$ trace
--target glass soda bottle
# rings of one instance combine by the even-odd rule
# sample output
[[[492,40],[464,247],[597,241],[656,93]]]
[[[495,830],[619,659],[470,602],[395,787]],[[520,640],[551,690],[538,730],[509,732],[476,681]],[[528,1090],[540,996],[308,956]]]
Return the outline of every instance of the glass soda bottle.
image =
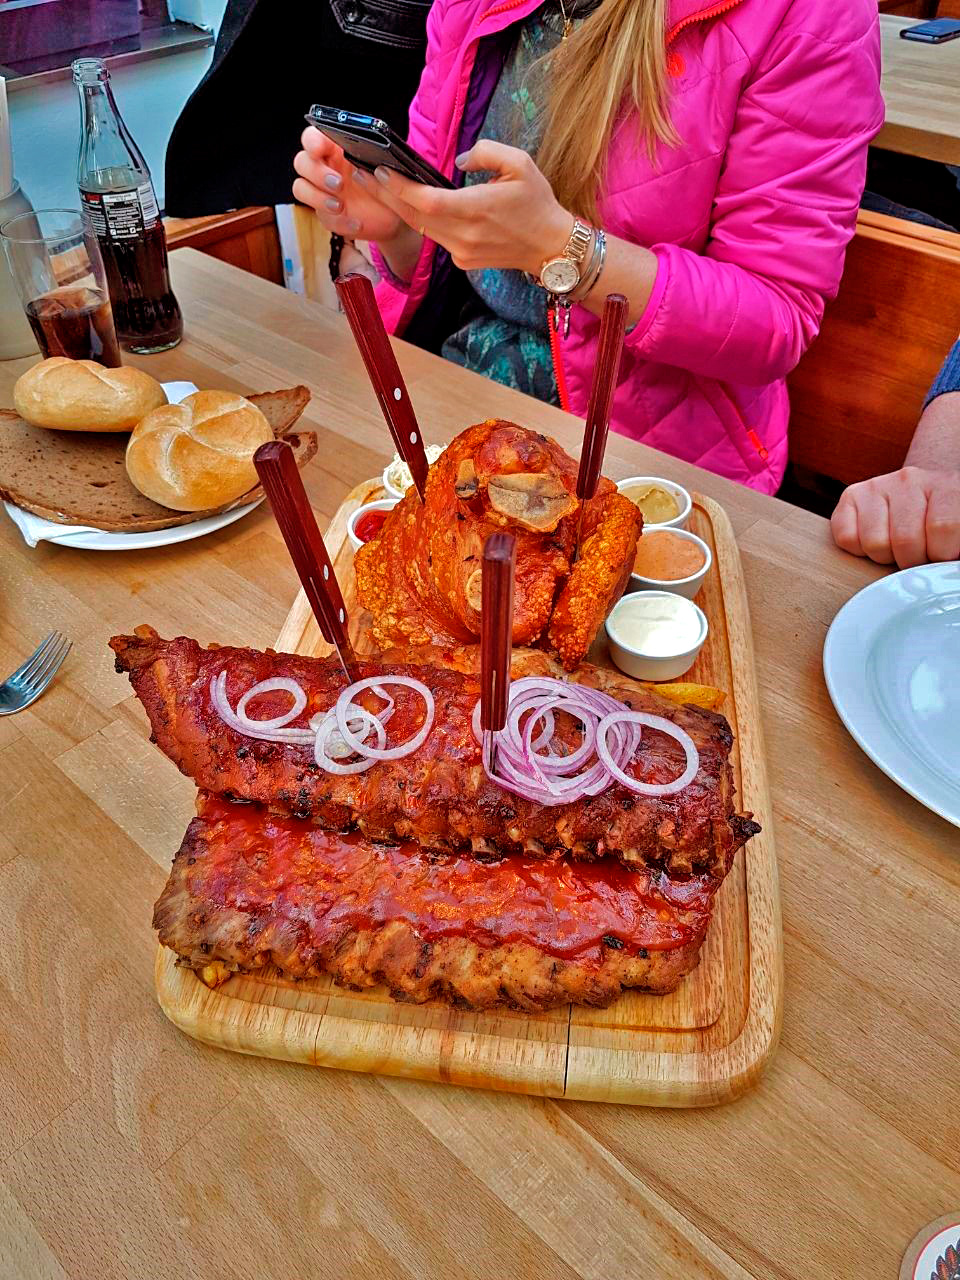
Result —
[[[165,236],[149,168],[124,123],[115,103],[107,68],[101,58],[83,58],[71,64],[81,100],[81,133],[78,164],[78,181],[83,219],[97,237],[105,268],[117,335],[124,350],[144,355],[172,348],[182,339],[182,315],[171,288]]]

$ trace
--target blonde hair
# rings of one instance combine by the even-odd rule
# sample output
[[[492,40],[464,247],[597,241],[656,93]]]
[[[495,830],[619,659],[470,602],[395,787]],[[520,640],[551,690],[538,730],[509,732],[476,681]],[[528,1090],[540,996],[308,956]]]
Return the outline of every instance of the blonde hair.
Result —
[[[543,71],[549,90],[544,136],[535,158],[562,206],[595,224],[598,220],[597,203],[611,137],[622,112],[632,109],[637,116],[641,136],[652,156],[658,140],[673,145],[678,138],[671,124],[667,99],[666,0],[604,0],[549,57]]]

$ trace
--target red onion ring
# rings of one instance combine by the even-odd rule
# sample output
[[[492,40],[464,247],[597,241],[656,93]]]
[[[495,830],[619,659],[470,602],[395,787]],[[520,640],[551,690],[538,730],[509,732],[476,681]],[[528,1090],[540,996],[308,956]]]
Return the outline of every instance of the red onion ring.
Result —
[[[519,735],[519,722],[525,711],[542,702],[543,691],[536,678],[526,677],[511,684],[511,693],[508,716],[508,726],[513,734]],[[534,751],[543,746],[547,746],[551,740],[555,729],[554,717],[551,712],[546,718],[543,729],[533,744]],[[515,696],[512,690],[517,690]]]
[[[259,730],[283,727],[298,716],[306,707],[307,699],[306,695],[300,686],[290,678],[277,677],[260,682],[247,691],[240,699],[237,705],[235,714],[239,720],[252,724]],[[285,691],[293,697],[293,705],[289,711],[273,718],[264,720],[253,720],[247,715],[246,708],[250,700],[263,694],[276,691]]]
[[[573,705],[569,699],[555,698],[545,703],[538,709],[532,711],[523,734],[524,751],[536,764],[541,771],[567,775],[582,764],[593,754],[596,731],[596,726],[588,712]],[[580,720],[584,727],[584,742],[568,755],[539,754],[532,739],[532,727],[540,718],[549,717],[552,723],[554,719],[552,713],[555,707]]]
[[[342,748],[346,746],[347,754],[355,754],[353,746],[345,743],[339,729],[336,708],[331,708],[323,717],[317,730],[314,750],[315,762],[328,773],[347,775],[359,773],[372,767],[376,761],[368,754],[371,749],[361,744],[361,759],[343,764],[327,750],[327,740],[336,734]],[[368,725],[368,733],[372,729],[376,737],[378,747],[382,747],[386,740],[386,732],[382,723],[376,716],[356,704],[351,703],[348,723],[358,720]]]
[[[284,743],[291,745],[309,745],[313,742],[315,735],[311,730],[304,728],[299,729],[291,727],[271,727],[261,728],[258,722],[240,718],[230,705],[226,692],[227,672],[224,670],[211,679],[209,690],[212,704],[220,717],[226,724],[242,735],[260,740]],[[270,722],[264,722],[269,726]]]
[[[378,760],[397,759],[413,752],[424,742],[432,727],[435,711],[433,695],[425,683],[406,677],[381,677],[360,681],[345,689],[332,708],[313,714],[308,727],[296,728],[289,725],[306,707],[308,698],[304,690],[293,679],[278,677],[260,682],[245,692],[234,711],[226,695],[227,671],[223,671],[211,678],[209,689],[212,706],[225,723],[243,736],[295,746],[313,746],[316,763],[330,773],[351,774],[365,770]],[[395,701],[383,686],[391,684],[413,687],[423,697],[426,709],[424,722],[419,731],[403,744],[385,750],[386,736],[385,726],[395,711]],[[251,719],[245,712],[249,701],[261,694],[280,690],[290,693],[293,699],[293,707],[282,715],[259,721]],[[387,704],[376,715],[352,700],[353,696],[368,687]],[[357,754],[361,760],[342,764],[341,757]],[[375,735],[376,747],[366,744],[371,732]]]
[[[338,760],[355,755],[354,749],[342,740],[337,727],[334,709],[330,708],[327,712],[319,712],[312,717],[309,724],[315,734],[324,734],[324,754],[331,759]],[[374,716],[364,708],[356,704],[351,703],[348,709],[350,713],[348,722],[353,732],[366,728],[366,732],[362,735],[365,741],[370,731],[369,720],[376,720],[382,727],[391,714],[389,710]]]
[[[695,777],[699,768],[699,754],[691,737],[683,730],[666,718],[645,713],[626,710],[617,713],[613,713],[602,720],[597,730],[597,754],[612,778],[634,791],[644,795],[661,796],[675,794],[685,788]],[[686,767],[678,777],[669,783],[663,784],[645,783],[626,773],[612,756],[606,741],[606,734],[619,723],[631,723],[649,727],[664,733],[679,742],[686,755]]]
[[[679,793],[695,779],[699,766],[699,755],[691,737],[667,718],[629,710],[603,691],[550,678],[527,677],[511,684],[506,727],[496,734],[498,769],[495,774],[483,760],[489,777],[505,789],[548,807],[600,794],[615,782],[643,795],[664,796]],[[244,736],[296,746],[313,746],[316,763],[328,773],[353,774],[368,770],[376,761],[399,759],[417,750],[428,737],[435,718],[435,700],[428,686],[410,676],[372,677],[352,684],[340,694],[334,706],[312,716],[308,727],[296,728],[290,724],[307,706],[307,695],[296,682],[283,676],[260,682],[243,694],[234,711],[226,695],[227,671],[211,678],[209,689],[212,705],[225,723]],[[687,760],[679,777],[666,784],[645,783],[626,772],[640,745],[643,726],[663,732],[680,743]],[[405,742],[387,749],[385,725],[393,715],[396,703],[384,686],[395,685],[413,688],[424,699],[425,715],[421,728]],[[261,721],[251,720],[245,710],[254,696],[283,690],[293,697],[293,706],[284,714]],[[555,711],[571,715],[583,724],[583,742],[566,756],[550,750],[556,727]],[[376,715],[352,699],[367,688],[387,704]],[[472,714],[472,728],[478,743],[483,741],[479,699]],[[342,756],[359,755],[357,760],[344,762]],[[376,746],[367,743],[372,732]],[[519,721],[528,716],[522,731]]]
[[[670,795],[682,790],[696,775],[700,759],[691,738],[666,718],[631,711],[615,698],[599,690],[550,678],[527,677],[511,684],[506,723],[495,735],[497,770],[492,772],[485,752],[483,765],[490,779],[505,789],[544,806],[567,804],[587,796],[597,796],[616,782],[646,795]],[[625,772],[640,748],[643,725],[667,732],[684,746],[687,762],[683,773],[669,784],[642,783]],[[556,710],[574,716],[583,724],[583,742],[566,756],[552,751]],[[472,715],[473,732],[478,742],[483,743],[479,700]],[[519,721],[528,716],[521,731]]]
[[[368,678],[354,683],[341,693],[334,708],[338,728],[342,739],[357,753],[371,760],[394,760],[410,754],[419,748],[426,739],[432,727],[435,713],[435,702],[431,691],[423,682],[406,676]],[[378,696],[388,698],[392,706],[393,700],[383,693],[382,685],[397,685],[412,688],[423,698],[425,705],[425,716],[423,724],[416,734],[401,744],[385,749],[381,740],[376,748],[366,746],[350,729],[348,707],[358,705],[351,702],[355,695],[369,688]]]

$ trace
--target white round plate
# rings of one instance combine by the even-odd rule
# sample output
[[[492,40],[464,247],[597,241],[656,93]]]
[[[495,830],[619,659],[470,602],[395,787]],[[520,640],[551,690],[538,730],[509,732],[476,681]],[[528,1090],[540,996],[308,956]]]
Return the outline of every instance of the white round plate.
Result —
[[[936,813],[960,827],[960,561],[907,569],[874,582],[846,603],[833,621],[825,640],[823,660],[826,683],[838,715],[859,746],[895,783]]]
[[[101,551],[145,550],[188,541],[208,534],[232,524],[256,509],[264,499],[260,497],[257,501],[220,514],[185,524],[154,531],[134,533],[112,532],[88,528],[77,528],[57,534],[56,529],[64,527],[45,521],[40,522],[46,527],[40,535],[40,540],[74,548]],[[4,503],[6,510],[18,524],[14,511],[22,517],[24,513],[11,509],[12,504]]]

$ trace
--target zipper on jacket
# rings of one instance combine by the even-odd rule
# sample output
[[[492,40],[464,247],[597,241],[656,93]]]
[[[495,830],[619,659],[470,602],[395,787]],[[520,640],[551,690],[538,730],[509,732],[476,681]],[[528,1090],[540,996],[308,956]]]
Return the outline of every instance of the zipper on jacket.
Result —
[[[560,405],[567,412],[571,412],[569,397],[561,355],[559,333],[554,325],[548,308],[547,320],[550,346]]]
[[[746,433],[748,438],[762,460],[766,461],[769,456],[769,452],[763,443],[755,430],[747,428]]]
[[[668,33],[666,41],[668,47],[681,32],[691,25],[717,17],[736,7],[743,0],[719,0],[721,1],[684,19],[675,25]]]
[[[483,14],[480,20],[482,22],[487,20],[488,18],[517,7],[526,2],[526,0],[505,0],[505,2],[496,5]]]
[[[769,451],[757,431],[749,426],[735,398],[721,382],[714,380],[711,385],[716,389],[713,394],[707,393],[707,399],[716,415],[723,421],[725,416],[716,403],[716,397],[720,398],[733,417],[739,430],[752,447],[761,461],[767,464],[769,457]],[[740,446],[735,444],[739,451]]]

